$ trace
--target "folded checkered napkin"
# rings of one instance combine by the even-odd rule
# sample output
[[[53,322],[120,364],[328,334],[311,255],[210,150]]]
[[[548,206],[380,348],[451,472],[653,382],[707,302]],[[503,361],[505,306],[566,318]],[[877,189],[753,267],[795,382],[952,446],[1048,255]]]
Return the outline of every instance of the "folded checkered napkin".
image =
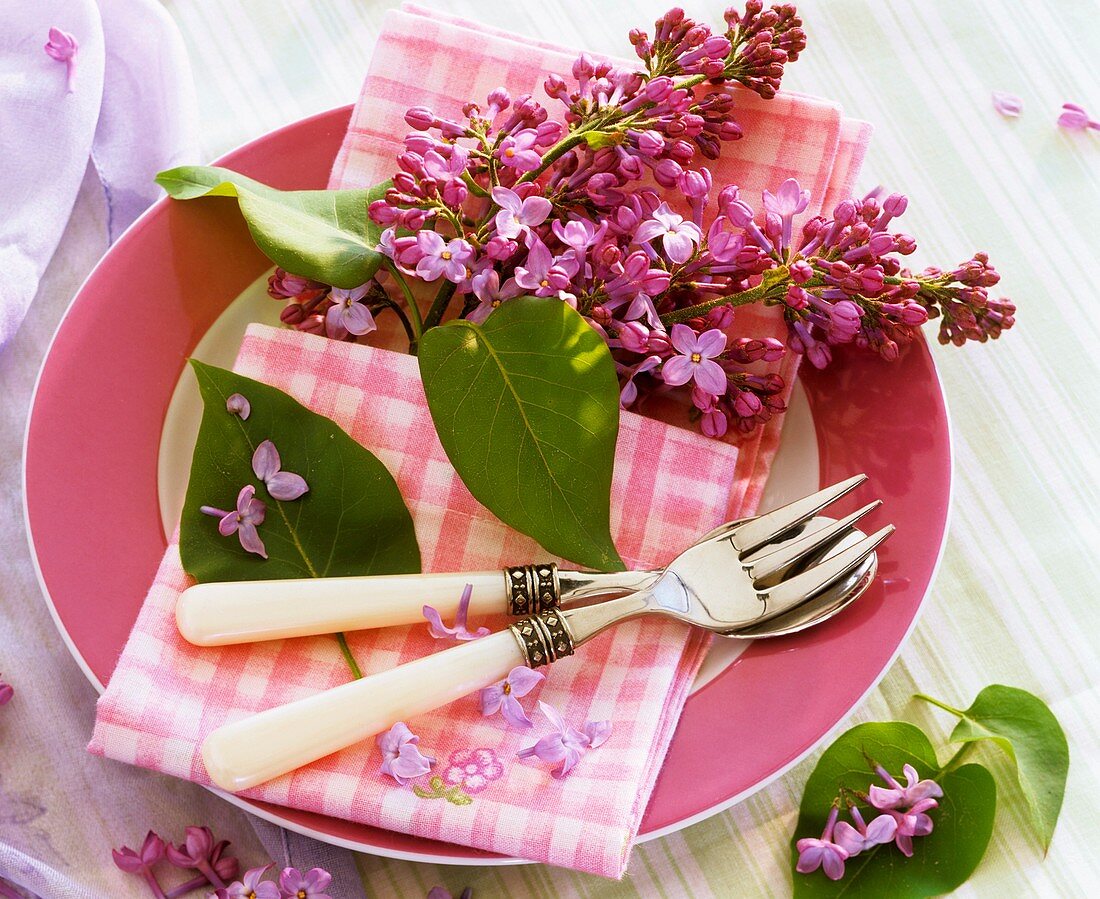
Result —
[[[541,699],[558,707],[569,722],[610,719],[613,736],[560,782],[535,760],[517,761],[515,753],[542,732],[520,733],[481,717],[475,696],[408,723],[436,763],[441,786],[398,787],[378,773],[379,755],[372,744],[357,745],[246,793],[251,797],[383,827],[615,877],[622,875],[651,791],[708,640],[675,622],[644,619],[619,626],[553,666],[546,681],[525,702]],[[473,570],[547,558],[533,541],[505,527],[474,500],[450,466],[431,425],[414,359],[396,353],[253,325],[243,343],[236,370],[285,390],[316,411],[331,417],[387,464],[412,511],[426,571]],[[91,751],[208,784],[198,748],[206,735],[221,724],[345,681],[346,667],[332,638],[311,638],[215,649],[194,648],[180,638],[174,624],[174,601],[189,583],[172,544],[99,707]],[[514,93],[537,92],[546,72],[569,70],[571,52],[408,7],[389,13],[331,182],[333,186],[362,186],[389,177],[409,106],[427,104],[448,113],[502,83]],[[619,434],[612,499],[612,533],[623,559],[633,567],[659,566],[719,521],[755,511],[778,441],[781,417],[736,446],[624,411]],[[785,93],[768,103],[745,91],[739,107],[746,138],[724,146],[724,160],[712,166],[717,182],[740,184],[747,195],[795,176],[815,196],[809,214],[849,193],[869,138],[868,126],[843,119],[834,103]],[[353,652],[369,674],[442,648],[419,626],[349,634]],[[781,332],[781,322],[766,312],[739,310],[738,331],[762,336]],[[793,383],[796,361],[793,357],[775,368]]]

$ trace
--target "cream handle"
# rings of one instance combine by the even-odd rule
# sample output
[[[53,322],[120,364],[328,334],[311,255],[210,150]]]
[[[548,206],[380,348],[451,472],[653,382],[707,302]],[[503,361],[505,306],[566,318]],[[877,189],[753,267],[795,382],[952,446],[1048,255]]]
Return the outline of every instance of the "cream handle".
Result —
[[[508,629],[249,717],[214,730],[203,743],[202,754],[207,771],[216,786],[231,792],[247,789],[293,770],[389,729],[395,723],[428,712],[506,677],[511,669],[525,662],[515,635]]]
[[[438,609],[444,621],[453,621],[465,584],[473,585],[469,613],[472,619],[507,612],[507,585],[503,570],[485,572],[301,579],[198,584],[185,590],[177,600],[176,615],[179,632],[193,645],[212,646],[403,625],[423,621],[422,608],[426,603]]]

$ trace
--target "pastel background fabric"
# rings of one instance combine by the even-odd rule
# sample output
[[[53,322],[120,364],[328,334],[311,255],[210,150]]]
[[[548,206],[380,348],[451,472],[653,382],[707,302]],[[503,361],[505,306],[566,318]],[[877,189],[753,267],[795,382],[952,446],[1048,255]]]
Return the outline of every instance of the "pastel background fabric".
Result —
[[[1017,790],[1004,789],[991,848],[960,896],[1092,896],[1097,882],[1093,847],[1100,838],[1094,798],[1100,793],[1100,627],[1094,589],[1099,578],[1096,478],[1100,421],[1091,386],[1098,381],[1091,223],[1100,204],[1100,143],[1096,135],[1059,133],[1052,122],[1066,99],[1100,109],[1100,23],[1095,2],[1055,0],[1042,6],[1010,0],[801,0],[812,44],[788,75],[787,85],[830,96],[877,127],[859,189],[881,182],[905,189],[914,199],[904,221],[922,239],[917,263],[962,259],[977,245],[990,251],[1022,310],[1019,326],[994,347],[934,350],[952,411],[957,467],[951,536],[929,604],[897,663],[849,722],[907,717],[944,736],[948,722],[909,698],[917,688],[958,704],[992,681],[1022,685],[1050,701],[1069,734],[1072,758],[1066,805],[1048,857],[1027,832]],[[71,222],[23,327],[0,358],[0,575],[0,667],[19,693],[0,715],[4,761],[0,775],[0,875],[31,885],[43,896],[145,898],[145,885],[112,869],[105,846],[138,842],[148,825],[179,832],[185,823],[208,821],[243,849],[246,865],[291,848],[294,864],[336,866],[345,854],[257,821],[267,850],[251,836],[247,816],[192,784],[89,756],[84,750],[96,694],[69,656],[42,602],[22,530],[18,456],[37,367],[68,300],[105,245],[101,187],[86,181]],[[208,159],[275,126],[355,99],[387,4],[348,0],[174,0],[166,4],[182,31],[199,87],[202,155]],[[787,842],[814,755],[754,796],[703,823],[636,847],[628,877],[619,883],[542,866],[474,869],[357,856],[363,892],[342,877],[339,896],[422,897],[433,884],[472,885],[478,897],[785,896],[791,889]],[[499,26],[617,55],[628,54],[627,29],[652,19],[669,5],[655,0],[582,4],[566,0],[517,1],[491,7]],[[1013,90],[1026,100],[1023,118],[1006,122],[990,107],[990,90]],[[468,17],[484,17],[485,3],[453,0],[446,9]],[[690,3],[690,12],[716,20],[724,3]],[[83,797],[75,816],[71,796]]]

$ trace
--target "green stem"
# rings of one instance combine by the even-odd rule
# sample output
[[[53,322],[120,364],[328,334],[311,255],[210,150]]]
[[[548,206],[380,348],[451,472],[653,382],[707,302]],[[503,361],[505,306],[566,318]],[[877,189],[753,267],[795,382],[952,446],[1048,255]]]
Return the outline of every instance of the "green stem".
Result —
[[[418,305],[405,278],[392,260],[387,259],[385,264],[388,270],[398,285],[405,299],[409,312],[410,323],[412,330],[412,338],[410,342],[410,352],[415,355],[416,349],[423,332],[423,322]]]
[[[361,679],[363,674],[359,666],[351,652],[345,634],[341,632],[334,634],[337,640],[345,660],[354,678]]]
[[[944,703],[925,694],[917,693],[913,697],[925,701],[960,718],[965,717],[965,712],[954,708]]]
[[[424,320],[423,327],[425,331],[440,324],[456,288],[454,282],[446,281],[439,290]]]
[[[660,316],[662,323],[668,326],[685,321],[705,314],[714,308],[721,306],[741,306],[761,301],[779,288],[786,290],[786,280],[777,283],[773,278],[760,283],[755,287],[730,295],[719,296],[713,299],[698,304],[673,311]]]

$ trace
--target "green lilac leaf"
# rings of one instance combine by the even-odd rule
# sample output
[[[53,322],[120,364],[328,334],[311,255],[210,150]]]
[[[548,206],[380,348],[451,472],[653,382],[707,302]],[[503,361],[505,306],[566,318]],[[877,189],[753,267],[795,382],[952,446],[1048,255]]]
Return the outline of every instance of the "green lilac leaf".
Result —
[[[891,843],[848,859],[844,877],[834,883],[820,869],[810,874],[793,873],[795,898],[841,897],[915,899],[951,892],[968,879],[984,855],[991,835],[996,804],[996,786],[990,773],[981,765],[965,765],[942,775],[932,745],[921,729],[904,722],[860,724],[840,736],[824,753],[806,784],[795,834],[791,842],[792,871],[798,857],[796,842],[803,837],[820,837],[833,802],[842,788],[863,792],[878,781],[867,756],[898,776],[906,763],[913,765],[922,777],[934,777],[945,790],[938,808],[930,812],[935,828],[929,836],[913,838],[914,856],[908,859]],[[879,813],[868,807],[860,807],[866,821]]]
[[[480,326],[460,319],[426,331],[419,349],[419,362],[429,408],[441,442],[453,466],[475,498],[508,525],[534,538],[549,552],[589,567],[608,571],[624,567],[610,536],[610,495],[619,416],[619,392],[614,364],[605,343],[575,310],[559,300],[523,297],[505,303]]]
[[[235,373],[191,360],[204,405],[181,522],[180,551],[184,569],[200,582],[410,573],[420,572],[420,555],[411,516],[390,473],[377,458],[326,417],[314,413],[282,391]],[[204,505],[233,510],[239,489],[251,483],[268,510],[259,531],[269,556],[266,560],[243,549],[236,535],[222,538],[217,529],[218,519],[198,511]],[[272,440],[280,455],[283,469],[304,476],[310,491],[297,500],[281,502],[273,499],[251,469],[253,450],[265,439]],[[226,399],[238,392],[252,405],[247,421],[226,411]]]
[[[258,247],[274,263],[291,273],[343,288],[355,288],[374,276],[385,258],[377,250],[381,228],[369,219],[368,210],[369,203],[383,196],[391,182],[385,182],[369,189],[336,190],[280,191],[225,168],[205,166],[183,166],[159,173],[155,179],[174,199],[183,200],[212,196],[237,198],[241,212]]]
[[[992,741],[1005,751],[1015,765],[1018,781],[1029,808],[1033,824],[1045,851],[1049,848],[1063,801],[1069,765],[1069,749],[1065,733],[1050,708],[1037,696],[1019,688],[995,684],[981,690],[968,710],[958,710],[925,696],[920,697],[961,718],[949,738],[954,742]]]

